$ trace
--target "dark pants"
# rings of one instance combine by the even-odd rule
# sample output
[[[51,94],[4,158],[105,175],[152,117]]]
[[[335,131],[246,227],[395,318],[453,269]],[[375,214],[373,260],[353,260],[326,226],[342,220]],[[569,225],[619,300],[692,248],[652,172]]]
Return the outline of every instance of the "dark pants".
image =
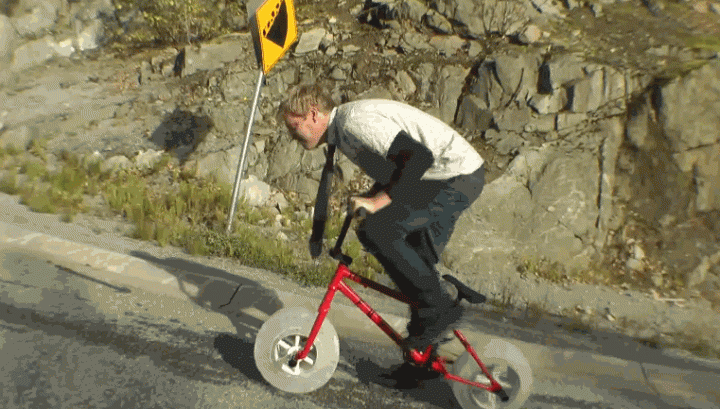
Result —
[[[435,267],[454,229],[455,224],[461,213],[471,205],[479,196],[484,186],[484,171],[482,167],[470,175],[461,175],[448,180],[438,181],[420,181],[411,194],[407,194],[403,197],[393,197],[391,204],[375,213],[368,215],[358,232],[359,239],[368,251],[375,256],[398,287],[401,292],[417,303],[412,312],[411,327],[416,320],[432,322],[454,303],[449,294],[443,290],[440,284],[440,277]]]

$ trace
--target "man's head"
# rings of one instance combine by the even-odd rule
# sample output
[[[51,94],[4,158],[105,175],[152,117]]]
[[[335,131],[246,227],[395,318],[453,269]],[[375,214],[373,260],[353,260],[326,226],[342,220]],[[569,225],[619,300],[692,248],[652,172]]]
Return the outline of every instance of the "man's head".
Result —
[[[325,141],[325,136],[327,129],[330,113],[335,105],[330,97],[320,86],[313,84],[311,85],[300,85],[290,90],[286,99],[281,103],[278,113],[279,120],[286,124],[290,134],[293,138],[303,145],[304,149],[314,149]]]

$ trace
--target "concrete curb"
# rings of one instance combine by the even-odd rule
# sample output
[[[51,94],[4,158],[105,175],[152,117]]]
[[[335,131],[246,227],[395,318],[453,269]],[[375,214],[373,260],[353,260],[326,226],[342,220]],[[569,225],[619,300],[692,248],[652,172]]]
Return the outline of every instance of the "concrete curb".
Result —
[[[715,395],[716,386],[720,384],[720,374],[709,372],[686,371],[675,368],[629,361],[586,352],[556,349],[514,340],[508,340],[522,350],[532,366],[536,381],[569,384],[580,382],[584,388],[593,387],[608,390],[622,390],[657,396],[670,407],[686,407],[716,409],[720,407],[716,402],[708,402],[708,397]],[[179,270],[171,273],[149,262],[136,257],[67,240],[41,233],[29,231],[0,221],[0,243],[24,251],[38,252],[53,258],[88,267],[98,274],[94,278],[114,284],[165,294],[193,302],[192,288],[189,295],[187,285],[181,286],[178,277],[198,274]],[[383,336],[378,328],[356,308],[335,302],[330,312],[329,318],[341,336],[363,337],[368,336],[379,339],[381,343],[390,343],[389,339]],[[317,310],[320,299],[274,289],[274,293],[283,306],[302,306],[311,311]],[[407,323],[407,318],[383,313],[383,317],[396,329],[401,330]],[[469,339],[475,345],[481,345],[488,339],[487,335],[465,331]],[[261,312],[250,309],[246,313],[264,321],[268,316]],[[212,279],[234,284],[232,280]],[[449,350],[450,354],[463,352],[458,350]]]

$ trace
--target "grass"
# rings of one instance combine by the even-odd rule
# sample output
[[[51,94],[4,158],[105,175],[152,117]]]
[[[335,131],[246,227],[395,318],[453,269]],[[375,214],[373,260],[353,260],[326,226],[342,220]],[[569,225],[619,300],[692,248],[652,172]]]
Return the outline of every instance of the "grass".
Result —
[[[275,222],[278,213],[266,208],[254,208],[242,202],[238,204],[232,235],[224,234],[231,200],[231,186],[225,186],[210,178],[195,178],[193,170],[180,170],[171,155],[163,155],[151,170],[143,171],[137,169],[123,170],[116,173],[102,173],[99,162],[85,159],[64,152],[58,159],[57,172],[48,172],[46,163],[47,157],[44,144],[38,143],[26,152],[0,150],[0,167],[3,171],[0,181],[0,191],[21,196],[21,202],[36,212],[60,214],[62,220],[69,222],[78,214],[99,211],[88,206],[89,198],[101,196],[106,207],[101,213],[118,214],[134,224],[133,238],[154,242],[161,246],[171,245],[182,248],[191,254],[234,258],[246,265],[272,270],[285,275],[304,285],[326,285],[334,272],[335,261],[327,258],[316,264],[310,260],[306,242],[312,224],[310,219],[296,216],[297,205],[289,206],[280,216],[286,236],[298,237],[297,241],[283,240],[269,234],[277,234],[277,228],[270,228]],[[383,270],[379,263],[365,252],[357,240],[346,240],[345,251],[354,259],[353,270],[372,279]],[[332,243],[337,236],[344,217],[340,212],[331,212],[327,227],[328,242]]]
[[[154,1],[134,0],[113,0],[113,4],[119,16],[128,16],[137,10],[142,14],[142,20],[137,20],[132,24],[126,24],[115,33],[116,47],[133,46],[174,45],[184,45],[214,38],[232,31],[234,24],[231,18],[246,14],[244,1],[236,0],[158,0]]]

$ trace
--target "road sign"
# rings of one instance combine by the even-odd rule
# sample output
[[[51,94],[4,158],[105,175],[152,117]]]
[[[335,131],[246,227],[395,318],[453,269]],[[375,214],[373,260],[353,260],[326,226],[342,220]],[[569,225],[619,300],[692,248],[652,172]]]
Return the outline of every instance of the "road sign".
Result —
[[[253,35],[255,42],[256,53],[259,49],[258,57],[263,71],[266,75],[274,65],[297,40],[297,25],[294,7],[293,0],[266,0],[263,4],[258,7],[255,13],[255,31]]]

